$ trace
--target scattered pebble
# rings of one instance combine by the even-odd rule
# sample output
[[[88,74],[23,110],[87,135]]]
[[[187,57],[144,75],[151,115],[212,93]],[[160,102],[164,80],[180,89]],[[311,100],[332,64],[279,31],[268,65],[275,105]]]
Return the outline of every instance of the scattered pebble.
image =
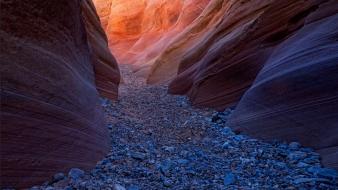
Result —
[[[102,98],[101,102],[104,109],[108,129],[109,129],[112,143],[111,150],[88,174],[74,167],[68,174],[69,181],[65,176],[63,189],[87,189],[98,190],[102,189],[129,190],[163,190],[167,189],[178,190],[192,189],[197,190],[269,189],[274,190],[284,189],[289,190],[337,190],[337,171],[333,169],[323,168],[320,163],[320,156],[311,149],[303,147],[297,142],[286,143],[282,142],[266,142],[235,133],[227,126],[227,121],[235,108],[229,108],[222,112],[217,112],[210,109],[200,109],[192,106],[186,97],[167,94],[167,85],[145,85],[144,80],[138,78],[127,68],[120,66],[125,80],[119,90],[119,100],[115,102]],[[53,187],[57,184],[48,183],[40,188],[45,190],[49,185]],[[61,180],[61,175],[56,177]]]

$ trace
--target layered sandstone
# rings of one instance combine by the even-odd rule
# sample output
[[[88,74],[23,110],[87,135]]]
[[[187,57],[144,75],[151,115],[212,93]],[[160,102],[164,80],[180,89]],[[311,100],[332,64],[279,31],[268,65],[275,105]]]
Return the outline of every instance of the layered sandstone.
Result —
[[[106,34],[101,26],[100,19],[97,13],[94,5],[91,0],[82,0],[81,7],[82,5],[82,15],[84,22],[87,34],[87,38],[88,44],[90,48],[90,53],[95,75],[95,81],[96,87],[100,94],[105,97],[112,99],[116,99],[118,95],[118,85],[120,81],[120,75],[117,63],[115,59],[111,53],[108,47],[108,40]]]
[[[265,64],[263,68],[259,73],[254,83],[246,93],[241,100],[229,122],[230,126],[240,132],[265,139],[280,139],[290,141],[300,141],[303,145],[315,148],[323,157],[323,164],[333,167],[338,168],[338,50],[338,4],[332,0],[327,3],[320,5],[318,9],[306,19],[305,26],[277,47]]]
[[[206,8],[199,18],[177,38],[170,45],[155,61],[148,79],[148,83],[153,83],[164,82],[172,80],[170,86],[170,92],[177,94],[187,94],[195,105],[217,107],[215,108],[222,109],[237,102],[245,91],[249,88],[256,76],[268,58],[275,47],[303,25],[306,15],[312,11],[320,2],[318,1],[282,1],[271,0],[237,1],[213,0]]]
[[[28,0],[9,0],[1,2],[1,25],[0,32],[1,50],[0,54],[1,60],[1,170],[1,187],[13,187],[20,188],[42,183],[57,172],[65,172],[72,167],[89,169],[109,151],[109,142],[108,131],[104,126],[102,112],[99,102],[99,96],[95,83],[95,79],[102,94],[112,98],[116,97],[119,77],[117,68],[113,58],[109,53],[102,29],[99,29],[99,22],[89,1],[70,1],[66,0],[54,1]]]
[[[210,0],[167,0],[163,1],[155,0],[131,0],[127,1],[119,0],[110,0],[106,1],[100,0],[93,0],[96,6],[108,36],[109,41],[109,45],[113,53],[121,64],[131,64],[135,65],[135,68],[147,71],[155,58],[168,46],[169,42],[195,20],[203,10]]]
[[[295,0],[285,1],[272,0],[268,1],[233,1],[213,0],[205,9],[197,19],[170,44],[166,50],[157,57],[148,78],[148,83],[170,82],[169,92],[176,94],[187,94],[195,105],[212,107],[220,109],[240,103],[231,121],[231,127],[250,135],[267,139],[277,139],[289,141],[299,141],[303,144],[314,148],[322,154],[324,165],[337,167],[337,117],[338,62],[337,41],[337,17],[338,9],[335,1],[299,1]],[[252,86],[242,100],[242,95]]]

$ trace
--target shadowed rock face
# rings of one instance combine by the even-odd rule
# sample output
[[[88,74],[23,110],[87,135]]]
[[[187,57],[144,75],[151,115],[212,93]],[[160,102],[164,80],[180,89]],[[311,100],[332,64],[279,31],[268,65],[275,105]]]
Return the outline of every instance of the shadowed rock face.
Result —
[[[111,53],[109,48],[106,35],[104,31],[101,26],[100,20],[93,3],[91,0],[83,0],[81,5],[82,7],[82,15],[86,29],[88,42],[90,49],[91,58],[94,68],[96,88],[102,96],[112,99],[116,99],[118,95],[118,85],[120,81],[120,75],[116,60]]]
[[[239,103],[234,115],[230,123],[233,128],[251,135],[268,139],[278,139],[290,141],[299,141],[305,145],[313,147],[323,155],[323,163],[337,168],[338,152],[337,148],[338,140],[337,100],[338,86],[337,17],[338,10],[336,1],[299,1],[295,0],[285,1],[267,0],[241,1],[230,1],[214,0],[208,5],[197,19],[171,43],[165,51],[157,57],[148,78],[148,83],[170,82],[169,92],[176,94],[187,94],[195,105],[213,107],[221,110],[229,106]],[[241,96],[248,91],[241,101]]]
[[[95,78],[100,92],[110,98],[116,98],[119,76],[114,58],[108,52],[105,38],[90,1],[70,1],[66,0],[54,1],[28,0],[3,0],[1,4],[1,25],[0,32],[1,50],[0,54],[1,66],[1,181],[1,187],[13,187],[20,188],[40,184],[57,172],[66,172],[71,167],[78,167],[84,169],[89,169],[109,151],[107,130],[104,126],[102,112],[99,102],[99,97],[95,82]]]
[[[170,41],[182,31],[199,15],[210,0],[169,0],[165,1],[155,0],[131,0],[127,1],[123,0],[93,0],[96,6],[104,27],[108,35],[110,48],[120,63],[125,64],[133,64],[137,70],[147,73],[155,58],[166,48]]]
[[[337,3],[333,1],[329,1],[329,3],[321,5],[316,12],[307,18],[305,26],[277,47],[258,75],[254,83],[246,93],[241,100],[229,122],[230,126],[238,131],[258,137],[266,139],[281,139],[289,141],[299,141],[304,145],[309,146],[314,148],[323,155],[323,164],[338,168],[338,50],[338,7]]]

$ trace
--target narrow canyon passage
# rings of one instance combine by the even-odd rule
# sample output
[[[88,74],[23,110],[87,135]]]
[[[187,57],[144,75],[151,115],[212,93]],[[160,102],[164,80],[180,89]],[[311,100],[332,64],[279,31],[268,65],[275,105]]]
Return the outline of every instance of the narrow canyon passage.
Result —
[[[136,190],[158,190],[162,189],[185,190],[193,189],[200,190],[210,189],[214,190],[231,189],[327,189],[337,189],[337,181],[329,175],[331,169],[321,169],[320,156],[310,148],[301,147],[297,142],[288,144],[280,142],[265,142],[242,135],[237,135],[225,124],[233,109],[227,109],[223,112],[217,112],[210,109],[199,109],[191,106],[187,98],[183,96],[168,95],[166,85],[146,85],[144,78],[136,77],[128,65],[120,65],[123,81],[120,85],[119,100],[113,101],[103,98],[102,103],[105,113],[105,118],[110,131],[111,143],[111,150],[105,158],[97,163],[96,167],[89,173],[84,174],[73,168],[67,177],[50,183],[53,188],[95,189]]]
[[[0,55],[1,105],[0,115],[0,189],[67,190],[233,190],[338,190],[338,5],[337,0],[131,0],[62,0],[54,1],[32,0],[3,0],[0,4]]]

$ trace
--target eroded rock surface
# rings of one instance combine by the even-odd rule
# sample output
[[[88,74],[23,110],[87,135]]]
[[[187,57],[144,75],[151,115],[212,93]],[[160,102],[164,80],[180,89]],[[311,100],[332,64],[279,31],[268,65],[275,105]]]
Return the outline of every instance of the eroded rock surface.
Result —
[[[65,171],[72,167],[87,169],[91,167],[106,154],[109,149],[109,140],[103,119],[102,110],[99,105],[99,97],[95,83],[95,78],[101,92],[106,90],[101,82],[110,83],[109,92],[103,94],[110,98],[116,97],[116,86],[118,82],[118,71],[108,50],[103,35],[102,30],[98,29],[99,25],[97,17],[91,16],[93,10],[88,1],[83,1],[84,5],[78,1],[4,0],[1,4],[1,27],[0,31],[1,49],[0,55],[1,65],[1,174],[1,187],[12,187],[21,188],[29,185],[40,184],[49,176],[57,172]],[[100,73],[103,66],[107,66],[109,71],[113,71],[109,77],[104,73]],[[81,5],[85,20],[85,26],[81,13]]]
[[[120,63],[125,64],[131,64],[135,65],[135,68],[147,73],[149,66],[153,64],[153,59],[157,57],[167,46],[171,40],[187,27],[199,15],[210,0],[167,0],[163,1],[155,0],[131,0],[127,1],[121,0],[110,0],[106,1],[100,0],[93,0],[100,16],[103,21],[103,25],[108,35],[110,48]]]
[[[312,146],[323,154],[323,162],[331,166],[337,167],[337,129],[337,86],[338,82],[337,73],[337,18],[338,9],[336,1],[299,1],[295,0],[285,1],[270,0],[266,1],[257,0],[251,1],[233,1],[213,0],[205,9],[192,25],[182,32],[155,61],[148,79],[149,83],[162,83],[170,82],[169,92],[176,94],[187,94],[194,105],[213,107],[221,110],[229,106],[239,103],[239,108],[233,119],[232,127],[249,134],[270,139],[297,140],[308,146]],[[252,86],[244,98],[240,101],[241,97]]]
[[[82,14],[86,29],[88,42],[90,49],[91,58],[94,68],[96,88],[102,96],[112,99],[116,99],[118,95],[118,87],[120,80],[120,75],[116,60],[111,53],[108,47],[108,40],[104,31],[101,26],[100,19],[96,12],[95,6],[91,0],[83,0],[81,4],[82,8]]]
[[[319,7],[317,11],[307,19],[305,26],[277,47],[260,72],[251,88],[247,91],[237,107],[236,111],[230,121],[230,125],[235,129],[244,133],[267,139],[282,139],[290,141],[296,140],[307,146],[313,147],[323,155],[323,164],[338,168],[338,57],[338,13],[337,15],[338,6],[336,2],[332,1]]]

